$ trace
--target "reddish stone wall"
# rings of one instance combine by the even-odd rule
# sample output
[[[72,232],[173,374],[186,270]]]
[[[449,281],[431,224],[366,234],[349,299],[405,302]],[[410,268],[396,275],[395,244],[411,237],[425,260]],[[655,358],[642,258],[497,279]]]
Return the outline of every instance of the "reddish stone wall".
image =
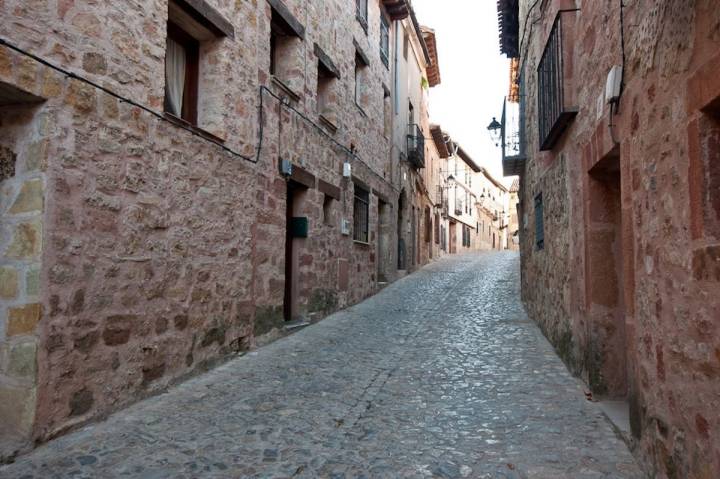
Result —
[[[720,340],[720,278],[718,270],[718,159],[720,76],[717,46],[720,39],[720,15],[714,2],[706,0],[639,1],[625,7],[624,16],[626,55],[625,88],[618,114],[613,117],[600,99],[611,66],[621,63],[619,5],[600,2],[582,2],[581,11],[562,15],[575,25],[565,59],[573,69],[572,82],[566,85],[576,96],[579,113],[552,152],[538,152],[536,68],[557,10],[571,2],[552,1],[532,11],[534,26],[524,55],[529,153],[521,190],[522,213],[521,219],[524,298],[529,310],[572,369],[582,376],[598,395],[625,396],[630,404],[632,429],[650,469],[660,477],[717,477],[720,473],[720,456],[715,445],[720,444]],[[534,196],[542,191],[545,214],[545,250],[534,248]],[[608,189],[607,178],[596,174],[615,149],[620,158],[613,174],[620,179],[619,190]]]
[[[299,97],[288,104],[319,123],[316,105],[317,63],[313,43],[317,43],[339,69],[335,117],[336,129],[322,132],[267,93],[263,94],[263,147],[257,164],[83,82],[69,78],[24,56],[0,46],[0,80],[47,99],[43,104],[47,161],[41,164],[47,183],[38,299],[41,304],[39,322],[28,334],[38,340],[37,408],[32,439],[45,440],[83,422],[104,415],[254,344],[257,337],[283,326],[287,181],[279,173],[279,159],[288,159],[313,177],[297,212],[309,218],[309,237],[297,243],[298,314],[314,320],[375,293],[378,279],[378,210],[382,198],[386,215],[382,256],[395,268],[398,187],[390,183],[389,141],[384,134],[384,85],[390,85],[390,72],[379,59],[380,2],[370,2],[367,34],[355,18],[355,2],[325,2],[322,6],[287,0],[287,8],[306,29],[296,67],[284,79]],[[0,3],[0,37],[154,111],[162,110],[167,1],[161,0],[141,4],[7,0]],[[208,1],[235,27],[235,38],[218,39],[203,45],[199,126],[224,141],[226,147],[253,160],[258,145],[261,84],[277,94],[285,92],[269,75],[269,35],[271,8],[267,2],[238,2]],[[353,182],[370,190],[369,244],[359,244],[340,233],[340,220],[353,220]],[[369,59],[362,112],[354,102],[355,39]],[[340,200],[332,200],[331,219],[325,219],[324,196],[317,187],[321,180],[339,188]],[[342,164],[352,162],[353,179],[342,178]]]

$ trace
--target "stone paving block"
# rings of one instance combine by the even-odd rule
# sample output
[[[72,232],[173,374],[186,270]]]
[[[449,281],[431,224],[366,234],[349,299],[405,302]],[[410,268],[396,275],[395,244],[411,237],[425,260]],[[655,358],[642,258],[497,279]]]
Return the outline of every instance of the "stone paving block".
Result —
[[[519,298],[519,265],[517,253],[485,253],[445,258],[392,285],[366,301],[184,383],[164,394],[145,400],[98,423],[57,439],[0,469],[0,477],[46,478],[84,477],[341,478],[635,478],[644,477],[626,446],[615,434],[597,405],[586,400],[581,389],[534,324],[527,319]]]

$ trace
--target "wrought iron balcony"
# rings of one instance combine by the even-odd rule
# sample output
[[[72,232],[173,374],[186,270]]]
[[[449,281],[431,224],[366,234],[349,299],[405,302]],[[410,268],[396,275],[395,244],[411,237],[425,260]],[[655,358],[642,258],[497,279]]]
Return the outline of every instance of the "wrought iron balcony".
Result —
[[[414,125],[409,125],[407,139],[407,157],[409,162],[417,169],[424,168],[425,139],[422,131],[418,124],[412,124]]]

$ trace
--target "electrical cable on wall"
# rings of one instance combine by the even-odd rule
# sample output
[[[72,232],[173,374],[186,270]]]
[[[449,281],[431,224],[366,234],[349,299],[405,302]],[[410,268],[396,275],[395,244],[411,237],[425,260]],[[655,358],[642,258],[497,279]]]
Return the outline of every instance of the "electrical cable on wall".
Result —
[[[311,125],[334,144],[351,157],[364,165],[369,171],[391,187],[395,192],[400,191],[381,175],[373,170],[368,164],[361,159],[351,150],[330,136],[324,129],[298,110],[285,102],[283,97],[279,96],[262,84],[259,88],[259,112],[258,143],[254,157],[247,156],[225,145],[219,141],[204,135],[194,128],[168,118],[164,114],[113,91],[89,79],[54,64],[38,56],[15,45],[4,38],[0,38],[0,44],[45,66],[62,74],[68,78],[82,82],[119,100],[146,112],[160,120],[169,123],[219,147],[226,152],[236,157],[254,164],[259,163],[264,137],[264,92],[280,101],[280,112],[283,107],[289,109]]]
[[[221,142],[207,137],[201,134],[196,130],[179,122],[168,119],[165,115],[135,101],[119,94],[71,71],[55,65],[9,42],[5,38],[0,38],[0,44],[14,51],[30,58],[37,62],[62,74],[69,78],[85,83],[123,102],[140,109],[163,121],[165,121],[189,132],[194,136],[197,136],[208,142],[220,147],[225,151],[248,162],[257,163],[253,158],[244,155],[228,147]]]

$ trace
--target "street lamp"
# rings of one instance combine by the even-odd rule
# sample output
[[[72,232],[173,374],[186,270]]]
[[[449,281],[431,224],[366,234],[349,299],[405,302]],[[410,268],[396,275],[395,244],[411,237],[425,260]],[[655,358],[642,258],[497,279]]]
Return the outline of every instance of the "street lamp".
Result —
[[[488,125],[487,129],[489,133],[492,140],[496,147],[500,146],[501,137],[502,133],[502,125],[497,121],[495,117],[493,117],[492,122]]]

